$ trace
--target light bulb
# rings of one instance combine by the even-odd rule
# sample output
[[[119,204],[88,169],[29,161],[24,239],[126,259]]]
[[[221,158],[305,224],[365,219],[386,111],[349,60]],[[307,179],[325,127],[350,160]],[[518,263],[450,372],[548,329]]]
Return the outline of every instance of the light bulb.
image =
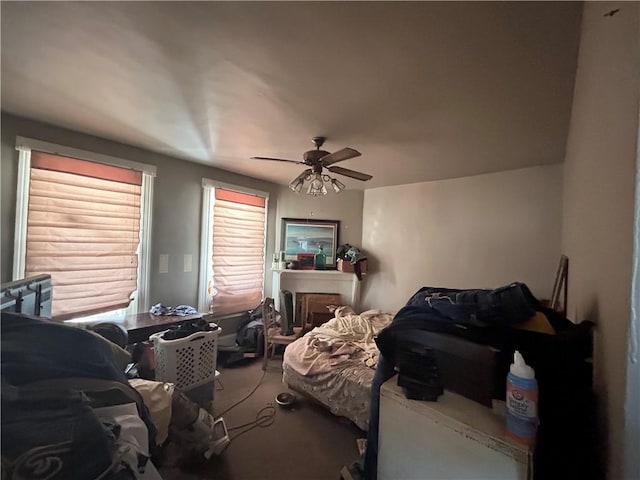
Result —
[[[306,193],[313,196],[326,195],[327,191],[323,181],[321,173],[315,173],[309,177],[310,183]]]
[[[335,193],[340,193],[344,188],[345,190],[345,185],[337,179],[333,178],[332,180],[331,178],[331,185]]]
[[[294,179],[289,185],[289,188],[295,192],[298,193],[300,192],[303,186],[304,181],[302,179],[296,178],[298,179]]]
[[[309,179],[313,169],[307,169],[302,172],[294,179],[290,182],[289,187],[292,190],[297,193],[299,193],[304,185],[304,181]]]

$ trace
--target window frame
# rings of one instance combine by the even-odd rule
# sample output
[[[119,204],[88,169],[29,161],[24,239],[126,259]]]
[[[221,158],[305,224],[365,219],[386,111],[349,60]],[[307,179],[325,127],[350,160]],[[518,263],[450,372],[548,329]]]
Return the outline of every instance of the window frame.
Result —
[[[141,203],[140,208],[141,215],[138,254],[137,289],[133,299],[127,308],[113,310],[98,314],[87,316],[86,319],[91,321],[111,319],[124,315],[129,315],[148,310],[151,258],[151,234],[154,179],[156,175],[156,166],[128,160],[25,137],[17,136],[15,149],[19,151],[17,185],[13,266],[12,279],[17,280],[24,278],[26,262],[26,244],[31,162],[31,151],[36,150],[41,152],[142,171]],[[77,317],[82,318],[81,314]]]
[[[218,188],[261,197],[265,199],[265,215],[263,249],[264,260],[263,269],[263,284],[262,299],[265,294],[267,263],[266,250],[268,223],[269,193],[252,188],[235,185],[206,178],[202,178],[202,184],[203,192],[202,199],[201,240],[200,251],[199,274],[198,297],[198,311],[203,312],[210,312],[211,304],[213,297],[207,294],[207,289],[210,280],[213,280],[213,271],[211,261],[213,254],[213,249],[212,236],[207,234],[213,227],[213,215],[214,189]],[[237,313],[221,317],[220,318],[232,317],[237,316]]]

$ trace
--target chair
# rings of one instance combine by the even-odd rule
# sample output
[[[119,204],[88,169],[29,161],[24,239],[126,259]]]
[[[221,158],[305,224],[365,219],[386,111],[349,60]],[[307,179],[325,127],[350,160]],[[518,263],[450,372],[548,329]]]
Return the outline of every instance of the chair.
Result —
[[[262,369],[266,370],[268,362],[269,356],[274,353],[276,345],[288,345],[297,339],[302,329],[301,327],[293,327],[293,335],[284,335],[280,334],[280,328],[277,322],[273,298],[267,296],[263,302],[262,320],[263,324],[264,352]]]

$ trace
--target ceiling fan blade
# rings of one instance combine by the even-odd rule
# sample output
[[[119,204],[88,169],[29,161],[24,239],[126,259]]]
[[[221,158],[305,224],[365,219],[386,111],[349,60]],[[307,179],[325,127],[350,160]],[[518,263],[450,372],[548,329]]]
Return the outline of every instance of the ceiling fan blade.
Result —
[[[361,153],[354,149],[347,147],[324,156],[320,159],[320,163],[325,167],[332,164],[352,158],[356,157],[361,155]]]
[[[367,174],[348,169],[337,166],[333,166],[327,168],[330,172],[335,173],[349,177],[359,180],[364,181],[371,180],[372,176]]]
[[[289,160],[276,158],[264,157],[250,157],[251,159],[266,160],[276,161],[283,162],[299,164],[306,165],[306,163],[299,161]]]

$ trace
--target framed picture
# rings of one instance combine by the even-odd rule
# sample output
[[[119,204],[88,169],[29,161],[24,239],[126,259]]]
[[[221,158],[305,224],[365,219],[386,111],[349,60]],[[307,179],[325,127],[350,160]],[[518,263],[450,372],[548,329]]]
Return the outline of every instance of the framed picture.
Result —
[[[294,260],[298,258],[298,254],[314,254],[318,252],[321,245],[326,256],[326,269],[336,269],[336,252],[338,244],[339,221],[335,220],[326,220],[282,218],[281,250],[285,252],[285,256],[286,260]]]

